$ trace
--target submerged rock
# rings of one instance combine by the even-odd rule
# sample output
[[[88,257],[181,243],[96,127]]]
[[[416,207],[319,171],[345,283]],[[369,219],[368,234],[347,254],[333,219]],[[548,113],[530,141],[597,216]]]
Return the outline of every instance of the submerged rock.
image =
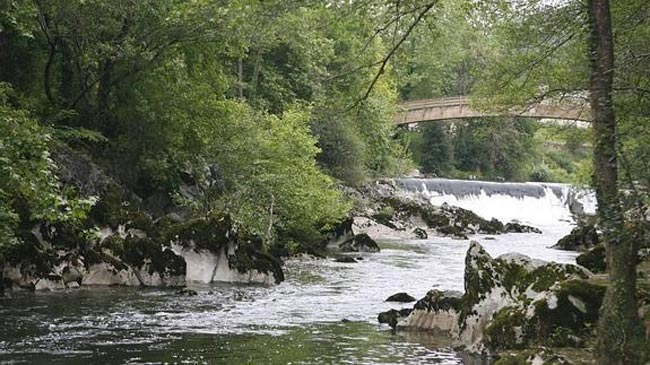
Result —
[[[601,239],[594,225],[586,225],[574,228],[568,235],[560,239],[552,248],[570,251],[584,251],[596,246]]]
[[[404,309],[398,310],[392,309],[388,311],[380,313],[378,316],[378,322],[381,323],[388,324],[391,328],[395,329],[397,324],[399,320],[408,316],[412,311],[409,307]]]
[[[408,294],[404,292],[400,292],[392,295],[388,297],[385,301],[388,302],[400,302],[405,303],[412,302],[416,301],[416,299]]]
[[[407,330],[428,330],[449,336],[460,346],[474,352],[492,352],[504,349],[519,348],[538,343],[556,345],[563,342],[576,344],[593,324],[598,312],[604,288],[585,282],[591,273],[581,267],[535,260],[520,254],[507,254],[494,259],[476,242],[471,242],[465,259],[464,294],[433,290],[416,303],[411,314],[395,323],[397,328]]]
[[[342,263],[357,263],[357,261],[355,258],[347,256],[342,256],[334,259],[335,262]]]
[[[340,244],[339,249],[344,252],[379,252],[380,249],[376,242],[369,235],[365,233],[361,233],[354,236],[354,238],[345,242]]]
[[[176,290],[176,295],[181,296],[197,296],[198,294],[195,290],[187,288],[182,288],[177,291]]]

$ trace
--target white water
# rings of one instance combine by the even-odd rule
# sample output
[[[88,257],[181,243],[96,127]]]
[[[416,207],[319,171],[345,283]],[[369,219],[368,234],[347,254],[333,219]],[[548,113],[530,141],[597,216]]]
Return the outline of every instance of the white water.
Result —
[[[141,337],[131,339],[139,343],[150,341],[163,350],[173,336],[176,342],[185,336],[198,334],[220,338],[242,335],[291,336],[301,329],[309,333],[302,341],[307,345],[330,339],[343,349],[356,348],[377,331],[388,331],[387,327],[376,323],[377,314],[388,309],[413,306],[383,302],[389,295],[404,291],[419,299],[431,288],[463,290],[464,257],[470,241],[436,237],[425,240],[379,240],[382,252],[353,255],[364,259],[356,263],[337,263],[327,259],[291,259],[286,264],[286,281],[276,286],[236,286],[223,284],[195,286],[200,295],[193,297],[176,297],[164,291],[128,292],[119,300],[101,300],[99,304],[76,308],[79,304],[74,300],[66,305],[66,311],[80,312],[84,315],[33,314],[33,321],[21,319],[22,327],[36,326],[39,334],[17,340],[12,338],[17,334],[0,332],[0,360],[13,358],[1,354],[19,354],[51,347],[52,338],[57,339],[56,350],[70,355],[81,350],[93,349],[107,337],[115,336],[117,345],[124,340],[124,331]],[[515,219],[542,229],[543,234],[476,235],[469,238],[478,241],[494,256],[515,251],[538,259],[562,262],[575,262],[575,253],[555,250],[547,248],[572,229],[571,217],[565,204],[570,189],[563,185],[477,183],[434,179],[424,180],[410,179],[402,181],[409,190],[427,195],[435,204],[448,203],[472,210],[486,218],[494,217],[504,221]],[[386,343],[382,354],[359,361],[359,352],[329,361],[335,362],[391,362],[395,353],[404,353],[400,363],[438,362],[448,364],[462,364],[462,358],[449,349],[441,352],[428,345],[401,338],[395,342]],[[369,329],[362,335],[338,335],[329,333],[333,325],[337,328],[343,319],[367,324]],[[243,344],[241,357],[238,362],[247,362],[247,345]],[[11,322],[3,323],[0,319],[0,329],[12,328]],[[66,294],[52,299],[67,304]],[[0,317],[14,318],[11,310]],[[456,189],[447,192],[439,186]],[[310,363],[329,362],[311,359]],[[37,305],[31,311],[39,312]]]

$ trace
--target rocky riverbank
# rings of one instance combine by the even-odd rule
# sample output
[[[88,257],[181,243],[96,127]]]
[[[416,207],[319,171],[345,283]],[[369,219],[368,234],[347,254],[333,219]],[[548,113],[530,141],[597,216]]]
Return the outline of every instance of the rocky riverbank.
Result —
[[[444,204],[440,206],[433,206],[423,195],[411,193],[398,188],[396,182],[392,180],[381,180],[360,189],[346,189],[347,194],[357,202],[356,206],[353,212],[354,218],[353,230],[357,233],[365,233],[376,239],[385,238],[426,239],[431,235],[446,236],[458,239],[468,239],[468,235],[479,234],[528,233],[543,233],[538,229],[515,221],[504,223],[496,219],[486,220],[469,210]]]
[[[0,264],[0,295],[17,290],[65,289],[85,285],[113,285],[155,287],[180,287],[192,282],[210,283],[217,281],[272,284],[284,280],[279,255],[260,236],[248,233],[226,214],[212,213],[206,216],[199,216],[173,202],[171,198],[163,194],[150,194],[144,199],[118,183],[84,155],[70,150],[62,150],[53,156],[59,168],[60,177],[65,186],[73,187],[86,196],[96,196],[97,200],[81,224],[64,222],[50,224],[43,220],[31,220],[26,207],[20,223],[19,232],[21,244],[11,246],[3,252],[3,260]],[[184,185],[182,192],[186,199],[198,199],[192,194],[196,187]]]
[[[496,359],[496,364],[586,364],[592,361],[599,310],[608,284],[606,275],[594,273],[578,265],[560,264],[532,259],[524,255],[512,253],[493,258],[476,242],[472,242],[467,252],[465,262],[464,293],[434,290],[430,291],[412,307],[394,309],[379,314],[378,320],[399,331],[426,331],[449,338],[453,345],[469,352],[487,355]],[[640,275],[639,284],[640,312],[647,329],[646,333],[650,333],[650,301],[648,275],[650,271],[650,260],[643,258],[639,265]]]

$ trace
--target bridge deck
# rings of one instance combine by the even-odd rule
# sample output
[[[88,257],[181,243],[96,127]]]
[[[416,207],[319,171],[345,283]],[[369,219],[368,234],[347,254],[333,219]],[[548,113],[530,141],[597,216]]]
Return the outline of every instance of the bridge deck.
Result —
[[[462,119],[497,116],[526,117],[549,119],[573,120],[582,121],[590,121],[589,109],[586,105],[574,103],[553,103],[549,102],[532,104],[524,108],[515,108],[507,110],[479,110],[471,108],[468,97],[443,97],[445,98],[419,100],[406,102],[399,104],[400,112],[393,118],[396,124],[403,124],[454,119]]]

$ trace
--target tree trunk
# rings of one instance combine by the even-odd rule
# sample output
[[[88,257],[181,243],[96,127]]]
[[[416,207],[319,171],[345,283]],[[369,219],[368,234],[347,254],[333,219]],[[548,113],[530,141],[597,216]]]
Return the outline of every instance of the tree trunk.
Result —
[[[99,80],[97,92],[97,128],[106,135],[110,132],[107,119],[108,117],[109,99],[110,93],[113,62],[107,58],[101,63]]]
[[[68,106],[74,96],[74,67],[72,52],[68,43],[61,39],[59,42],[61,58],[61,84],[60,88],[61,92],[61,96],[63,100],[62,104]]]
[[[601,310],[598,337],[598,364],[614,365],[619,364],[641,364],[640,344],[642,333],[637,310],[636,287],[636,257],[637,253],[636,240],[626,230],[623,213],[618,194],[616,144],[616,123],[613,105],[613,91],[614,57],[609,0],[588,0],[590,31],[591,78],[589,88],[591,108],[593,120],[594,150],[594,182],[597,197],[599,217],[605,241],[610,283],[607,289]]]

